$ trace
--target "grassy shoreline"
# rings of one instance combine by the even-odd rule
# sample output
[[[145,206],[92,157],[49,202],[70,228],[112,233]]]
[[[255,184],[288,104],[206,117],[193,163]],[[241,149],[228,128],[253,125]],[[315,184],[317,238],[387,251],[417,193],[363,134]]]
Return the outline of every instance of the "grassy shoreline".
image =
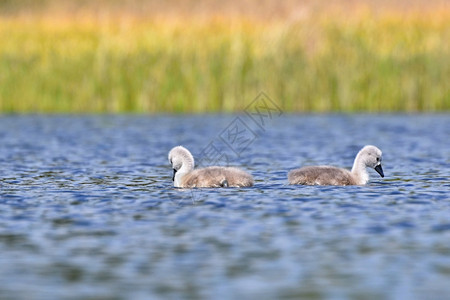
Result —
[[[94,17],[77,18],[40,16],[22,16],[0,17],[0,112],[7,113],[172,113],[233,112],[243,110],[248,103],[263,90],[286,112],[437,112],[450,110],[450,11],[436,11],[425,14],[392,12],[374,15],[368,12],[357,13],[350,16],[327,14],[293,20],[261,20],[242,17],[232,18],[157,18],[153,19]]]

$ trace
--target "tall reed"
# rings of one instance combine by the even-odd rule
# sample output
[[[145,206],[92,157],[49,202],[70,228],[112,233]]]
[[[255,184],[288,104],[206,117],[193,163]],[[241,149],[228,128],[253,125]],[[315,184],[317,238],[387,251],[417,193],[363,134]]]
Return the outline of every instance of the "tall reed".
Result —
[[[86,113],[135,112],[139,113],[178,112],[230,112],[242,110],[262,90],[288,112],[366,111],[371,112],[390,111],[449,111],[450,104],[450,13],[437,11],[432,13],[388,14],[375,15],[363,13],[349,17],[340,14],[324,15],[291,21],[212,17],[198,20],[183,17],[147,20],[140,18],[103,18],[0,17],[0,112]]]

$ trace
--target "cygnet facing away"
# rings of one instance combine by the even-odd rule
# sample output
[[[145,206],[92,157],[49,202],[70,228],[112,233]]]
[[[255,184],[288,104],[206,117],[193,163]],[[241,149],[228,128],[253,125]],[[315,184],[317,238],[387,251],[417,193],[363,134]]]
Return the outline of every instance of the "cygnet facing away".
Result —
[[[173,176],[174,186],[183,188],[206,187],[248,187],[253,185],[253,177],[246,172],[234,167],[227,167],[213,166],[194,170],[194,159],[191,153],[185,148],[181,146],[176,146],[169,153],[168,158],[172,166],[174,172]]]
[[[313,185],[365,185],[369,180],[369,175],[366,169],[368,167],[373,168],[379,173],[381,177],[384,177],[383,169],[381,165],[382,157],[382,151],[375,146],[367,145],[360,150],[356,157],[351,171],[345,169],[329,166],[309,166],[293,170],[288,173],[288,180],[290,184]]]

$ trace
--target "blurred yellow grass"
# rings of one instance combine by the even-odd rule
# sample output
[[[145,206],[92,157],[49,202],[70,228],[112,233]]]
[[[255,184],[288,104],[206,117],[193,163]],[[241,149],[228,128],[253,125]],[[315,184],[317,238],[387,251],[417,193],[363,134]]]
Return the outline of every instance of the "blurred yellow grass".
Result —
[[[446,111],[450,109],[450,14],[448,10],[402,13],[391,11],[376,14],[362,10],[352,14],[334,13],[320,14],[288,19],[277,18],[273,19],[237,17],[229,18],[216,15],[199,18],[179,17],[157,17],[149,19],[131,15],[64,17],[23,15],[0,17],[0,112],[56,112],[91,113],[131,112],[146,113],[169,112],[229,112],[242,110],[260,91],[264,91],[286,111],[296,112],[361,111]]]

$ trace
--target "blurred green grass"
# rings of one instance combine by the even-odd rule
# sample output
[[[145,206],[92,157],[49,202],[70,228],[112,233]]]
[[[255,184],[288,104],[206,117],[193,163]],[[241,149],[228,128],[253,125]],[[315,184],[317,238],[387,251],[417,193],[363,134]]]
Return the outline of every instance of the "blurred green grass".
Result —
[[[389,13],[376,15],[366,12],[355,14],[350,17],[343,15],[322,15],[292,21],[215,17],[199,19],[183,18],[97,18],[43,17],[35,18],[27,16],[0,17],[0,111],[6,113],[104,113],[125,112],[140,113],[179,112],[230,112],[243,110],[258,93],[264,90],[286,112],[355,112],[359,111],[384,112],[449,111],[450,104],[450,16],[448,12],[437,11],[425,14],[412,13],[404,14]]]

